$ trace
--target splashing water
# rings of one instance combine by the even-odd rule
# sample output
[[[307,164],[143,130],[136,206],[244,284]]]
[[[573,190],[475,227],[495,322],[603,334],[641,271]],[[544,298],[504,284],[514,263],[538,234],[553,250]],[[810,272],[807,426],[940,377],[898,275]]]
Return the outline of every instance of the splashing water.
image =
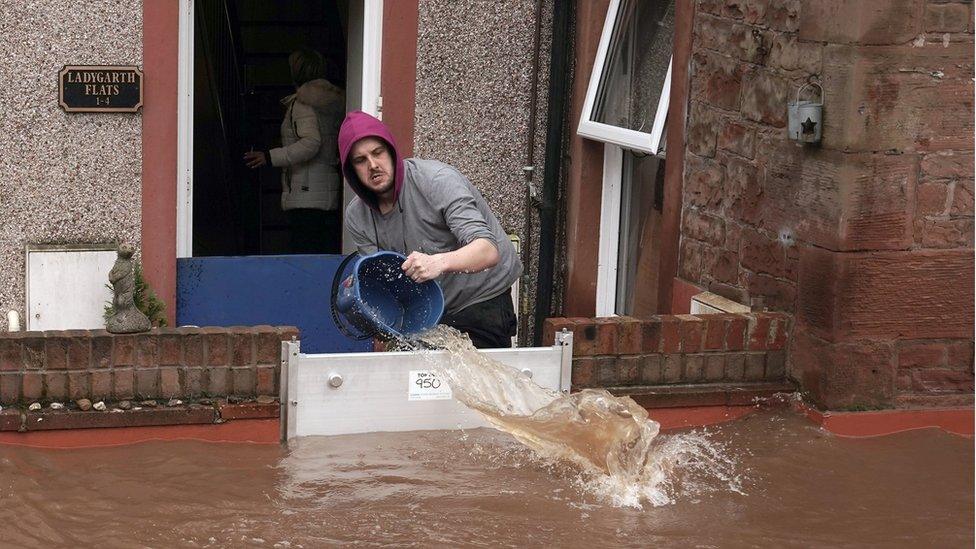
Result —
[[[581,488],[616,506],[641,507],[645,501],[655,506],[672,503],[677,495],[724,489],[741,493],[741,481],[735,470],[735,463],[722,446],[695,432],[658,439],[659,424],[648,417],[647,411],[628,397],[615,397],[605,390],[587,389],[568,395],[539,386],[525,375],[478,352],[467,337],[451,327],[439,325],[410,342],[399,342],[402,347],[421,351],[437,374],[449,383],[456,399],[480,413],[495,427],[510,434],[531,449],[543,460],[572,462],[582,468]],[[422,352],[431,347],[446,350],[447,354]]]

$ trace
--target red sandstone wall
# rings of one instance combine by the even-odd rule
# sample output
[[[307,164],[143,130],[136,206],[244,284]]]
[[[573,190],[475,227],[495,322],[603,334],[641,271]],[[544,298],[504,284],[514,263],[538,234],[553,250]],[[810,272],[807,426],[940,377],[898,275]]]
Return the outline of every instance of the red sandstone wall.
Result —
[[[930,0],[698,0],[696,8],[678,276],[738,301],[796,314],[796,332],[791,349],[791,371],[814,401],[829,408],[972,404],[973,381],[973,4]],[[786,138],[786,103],[812,74],[825,85],[824,141],[820,147],[799,147]]]

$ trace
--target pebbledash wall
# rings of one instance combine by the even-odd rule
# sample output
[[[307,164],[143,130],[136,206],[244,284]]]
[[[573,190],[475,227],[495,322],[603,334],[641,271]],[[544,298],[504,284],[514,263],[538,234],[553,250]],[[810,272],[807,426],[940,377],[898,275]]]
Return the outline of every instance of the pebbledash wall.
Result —
[[[84,244],[129,241],[139,243],[141,230],[142,114],[66,114],[58,105],[58,73],[65,64],[109,64],[142,65],[142,2],[40,0],[36,2],[4,2],[0,9],[0,49],[5,55],[0,70],[0,134],[0,209],[3,213],[0,240],[0,312],[15,309],[23,316],[25,301],[25,248],[33,244]],[[5,313],[0,316],[0,331],[7,330]]]
[[[741,302],[797,315],[790,347],[790,371],[814,402],[828,409],[851,408],[972,405],[974,304],[973,197],[973,8],[970,2],[910,0],[871,1],[825,0],[698,0],[696,7],[678,277]],[[819,146],[799,146],[786,138],[786,103],[809,80],[822,82],[825,93],[823,140]]]
[[[451,0],[421,0],[418,4],[418,16],[414,153],[420,157],[439,160],[455,166],[478,187],[506,230],[520,236],[528,265],[520,290],[526,297],[520,316],[532,317],[536,284],[539,220],[536,208],[526,209],[527,189],[524,167],[529,164],[528,148],[534,132],[533,183],[541,194],[543,178],[552,24],[552,0],[541,1],[541,28],[538,75],[533,75],[537,0],[521,0],[501,2],[459,2]],[[530,128],[530,111],[533,101],[537,101],[535,126]],[[536,93],[533,97],[533,76],[536,80]],[[530,321],[520,326],[531,329]]]

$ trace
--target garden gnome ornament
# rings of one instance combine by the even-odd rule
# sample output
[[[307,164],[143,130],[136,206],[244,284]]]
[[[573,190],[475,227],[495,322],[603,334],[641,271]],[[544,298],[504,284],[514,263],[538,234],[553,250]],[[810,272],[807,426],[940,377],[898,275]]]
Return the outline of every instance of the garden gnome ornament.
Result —
[[[132,257],[134,253],[134,246],[130,244],[122,244],[119,248],[116,261],[109,274],[109,279],[114,293],[113,302],[114,313],[106,320],[106,330],[111,333],[136,333],[149,331],[152,326],[147,316],[137,309],[134,302],[135,280],[134,264]]]

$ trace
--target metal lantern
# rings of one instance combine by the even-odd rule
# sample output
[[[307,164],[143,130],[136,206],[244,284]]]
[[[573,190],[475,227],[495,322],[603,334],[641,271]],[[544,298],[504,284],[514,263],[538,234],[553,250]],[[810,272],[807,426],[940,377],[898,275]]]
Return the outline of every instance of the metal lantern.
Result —
[[[822,86],[818,83],[812,82],[804,85],[798,89],[795,101],[788,104],[788,129],[790,138],[801,143],[816,143],[820,142],[822,135],[823,105],[824,92]],[[819,101],[799,100],[800,95],[808,86],[815,86],[820,89]]]

